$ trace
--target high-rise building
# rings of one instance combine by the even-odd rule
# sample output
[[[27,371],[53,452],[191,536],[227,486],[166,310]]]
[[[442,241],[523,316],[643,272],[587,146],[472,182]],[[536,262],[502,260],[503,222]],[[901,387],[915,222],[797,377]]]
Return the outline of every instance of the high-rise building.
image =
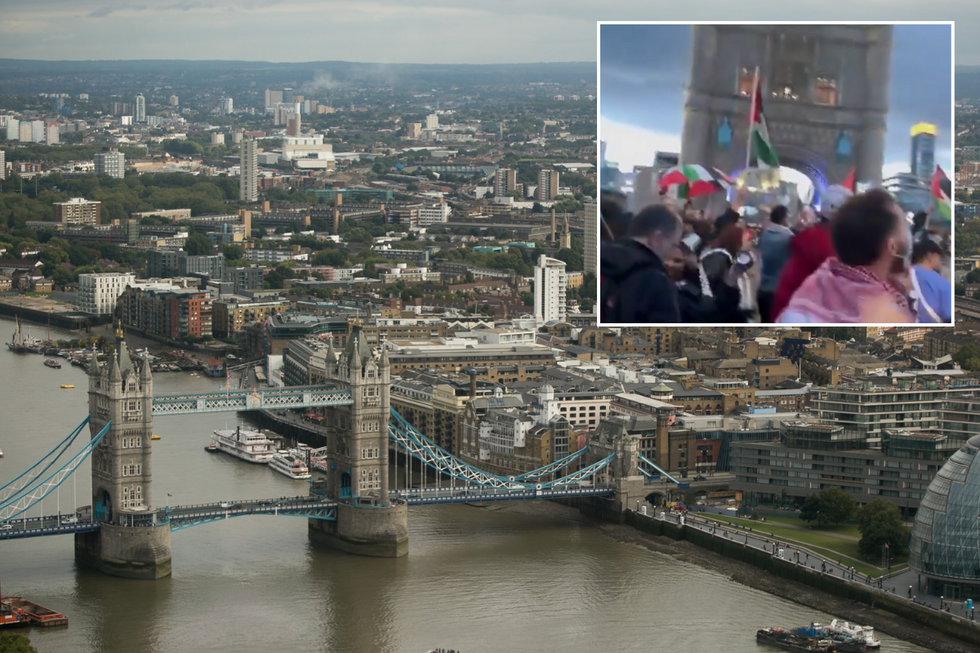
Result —
[[[0,150],[0,181],[5,180],[6,178],[6,173],[5,152],[2,150]]]
[[[410,140],[418,140],[421,136],[421,131],[422,123],[407,123],[406,138]]]
[[[912,127],[911,132],[912,141],[911,158],[911,171],[913,175],[923,179],[931,179],[934,173],[935,165],[935,142],[937,130],[936,126],[928,123],[918,123]]]
[[[45,143],[49,145],[58,144],[60,132],[58,123],[54,121],[45,121]]]
[[[438,128],[439,124],[439,119],[437,114],[433,113],[426,116],[425,123],[425,130],[434,130]]]
[[[555,320],[564,321],[566,317],[566,293],[568,281],[564,261],[541,255],[538,264],[534,269],[534,299],[535,317],[538,322],[542,324]]]
[[[134,122],[139,123],[146,123],[145,97],[140,93],[135,97],[135,103]]]
[[[31,142],[42,143],[45,141],[45,122],[42,120],[35,120],[31,122]]]
[[[52,203],[52,218],[54,222],[66,225],[87,225],[94,226],[100,224],[101,202],[97,201],[90,201],[83,198],[72,198],[66,202]]]
[[[89,274],[80,274],[78,280],[78,305],[80,311],[96,315],[106,315],[114,312],[118,298],[122,295],[126,288],[135,282],[135,275],[123,273],[93,273]]]
[[[240,200],[253,202],[258,200],[258,145],[256,139],[247,136],[242,139],[240,149]]]
[[[114,150],[96,153],[94,158],[96,174],[106,174],[114,178],[124,178],[125,174],[125,155],[121,152]]]
[[[301,135],[301,118],[300,105],[295,103],[293,110],[293,112],[288,115],[286,120],[287,126],[286,132],[287,136],[291,136],[296,137]]]
[[[539,172],[538,181],[538,185],[536,193],[536,198],[539,202],[550,201],[554,200],[558,194],[560,175],[558,171],[547,169],[543,169]]]
[[[233,98],[226,97],[219,99],[219,110],[222,115],[230,115],[233,111]]]
[[[516,170],[505,168],[498,168],[495,175],[494,191],[495,197],[502,197],[508,192],[513,191],[517,189]]]
[[[283,102],[283,92],[266,89],[265,92],[265,107],[266,111]]]
[[[584,209],[585,214],[584,229],[584,273],[587,274],[591,273],[598,276],[597,256],[598,238],[598,206],[595,201],[590,198],[586,198]]]
[[[175,107],[179,106],[179,99],[177,95],[171,95],[169,98],[169,102],[170,106]]]
[[[282,92],[282,96],[280,101],[287,104],[294,104],[293,96],[294,98],[293,88],[284,88]]]
[[[13,118],[8,118],[6,125],[6,139],[12,141],[19,140],[20,132],[20,121]]]

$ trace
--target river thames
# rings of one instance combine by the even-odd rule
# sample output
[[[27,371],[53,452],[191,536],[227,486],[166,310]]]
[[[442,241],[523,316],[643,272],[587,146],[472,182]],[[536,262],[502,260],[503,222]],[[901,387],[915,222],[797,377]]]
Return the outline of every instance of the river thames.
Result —
[[[754,632],[764,626],[796,626],[833,617],[732,582],[726,576],[609,538],[580,521],[461,506],[409,508],[410,555],[397,560],[351,557],[309,542],[305,518],[260,516],[237,518],[172,533],[172,577],[155,582],[118,579],[75,566],[71,535],[0,542],[0,582],[4,596],[20,595],[67,615],[71,625],[63,629],[25,631],[41,653],[148,653],[306,651],[349,653],[421,653],[437,647],[469,653],[502,651],[583,653],[668,651],[758,653]],[[203,451],[213,429],[235,426],[235,414],[157,418],[153,430],[162,438],[153,443],[153,504],[181,504],[305,494],[307,486],[260,466]],[[16,355],[3,348],[0,364],[0,485],[9,482],[62,440],[87,414],[87,379],[81,368],[48,369],[40,355]],[[91,503],[88,462],[43,504],[45,515]],[[224,381],[179,372],[153,375],[156,394],[203,391],[219,387]],[[882,648],[890,653],[913,653],[927,650],[881,634]],[[0,320],[5,342],[13,324]],[[43,337],[43,328],[31,327],[34,335]]]

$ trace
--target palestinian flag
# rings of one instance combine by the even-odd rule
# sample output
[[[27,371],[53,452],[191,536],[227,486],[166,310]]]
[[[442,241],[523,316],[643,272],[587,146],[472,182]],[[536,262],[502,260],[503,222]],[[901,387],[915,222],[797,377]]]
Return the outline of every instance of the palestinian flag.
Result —
[[[758,168],[779,168],[778,158],[770,140],[763,108],[763,101],[762,84],[757,69],[751,106],[750,123],[750,140],[751,154],[755,155]]]
[[[946,220],[950,222],[952,212],[951,199],[945,190],[951,186],[949,180],[941,168],[937,164],[932,182],[932,189],[935,205],[936,212]]]
[[[660,182],[661,189],[678,186],[678,197],[693,198],[721,191],[725,189],[724,185],[704,167],[699,165],[683,165],[668,170],[661,175]]]

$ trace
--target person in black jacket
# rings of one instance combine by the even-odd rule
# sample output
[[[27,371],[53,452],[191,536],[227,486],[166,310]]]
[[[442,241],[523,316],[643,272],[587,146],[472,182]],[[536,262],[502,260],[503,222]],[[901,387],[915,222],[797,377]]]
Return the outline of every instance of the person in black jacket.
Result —
[[[682,222],[674,212],[664,205],[653,205],[642,210],[630,221],[626,237],[602,243],[600,253],[600,297],[599,318],[601,323],[678,323],[680,319],[676,286],[668,275],[663,261],[676,247],[682,235]]]
[[[739,306],[740,298],[738,280],[745,272],[744,266],[734,265],[722,275],[722,282],[718,285],[715,296],[705,295],[703,291],[697,255],[688,244],[682,242],[665,262],[669,274],[677,286],[679,310],[681,321],[686,324],[719,323],[737,323],[744,322],[744,315]]]

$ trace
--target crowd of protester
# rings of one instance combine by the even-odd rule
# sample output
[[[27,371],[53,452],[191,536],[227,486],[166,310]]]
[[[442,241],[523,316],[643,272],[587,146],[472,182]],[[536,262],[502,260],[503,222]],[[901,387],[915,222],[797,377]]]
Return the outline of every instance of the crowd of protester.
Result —
[[[761,211],[761,224],[747,224],[740,212],[739,199],[712,218],[688,203],[680,205],[666,197],[632,215],[624,208],[621,196],[604,196],[601,206],[600,285],[600,321],[605,324],[646,323],[715,323],[858,324],[949,323],[952,319],[952,288],[948,278],[949,236],[928,231],[928,214],[916,214],[911,222],[894,198],[881,188],[855,194],[843,186],[831,186],[823,191],[818,210],[807,206],[793,216],[784,205]]]

